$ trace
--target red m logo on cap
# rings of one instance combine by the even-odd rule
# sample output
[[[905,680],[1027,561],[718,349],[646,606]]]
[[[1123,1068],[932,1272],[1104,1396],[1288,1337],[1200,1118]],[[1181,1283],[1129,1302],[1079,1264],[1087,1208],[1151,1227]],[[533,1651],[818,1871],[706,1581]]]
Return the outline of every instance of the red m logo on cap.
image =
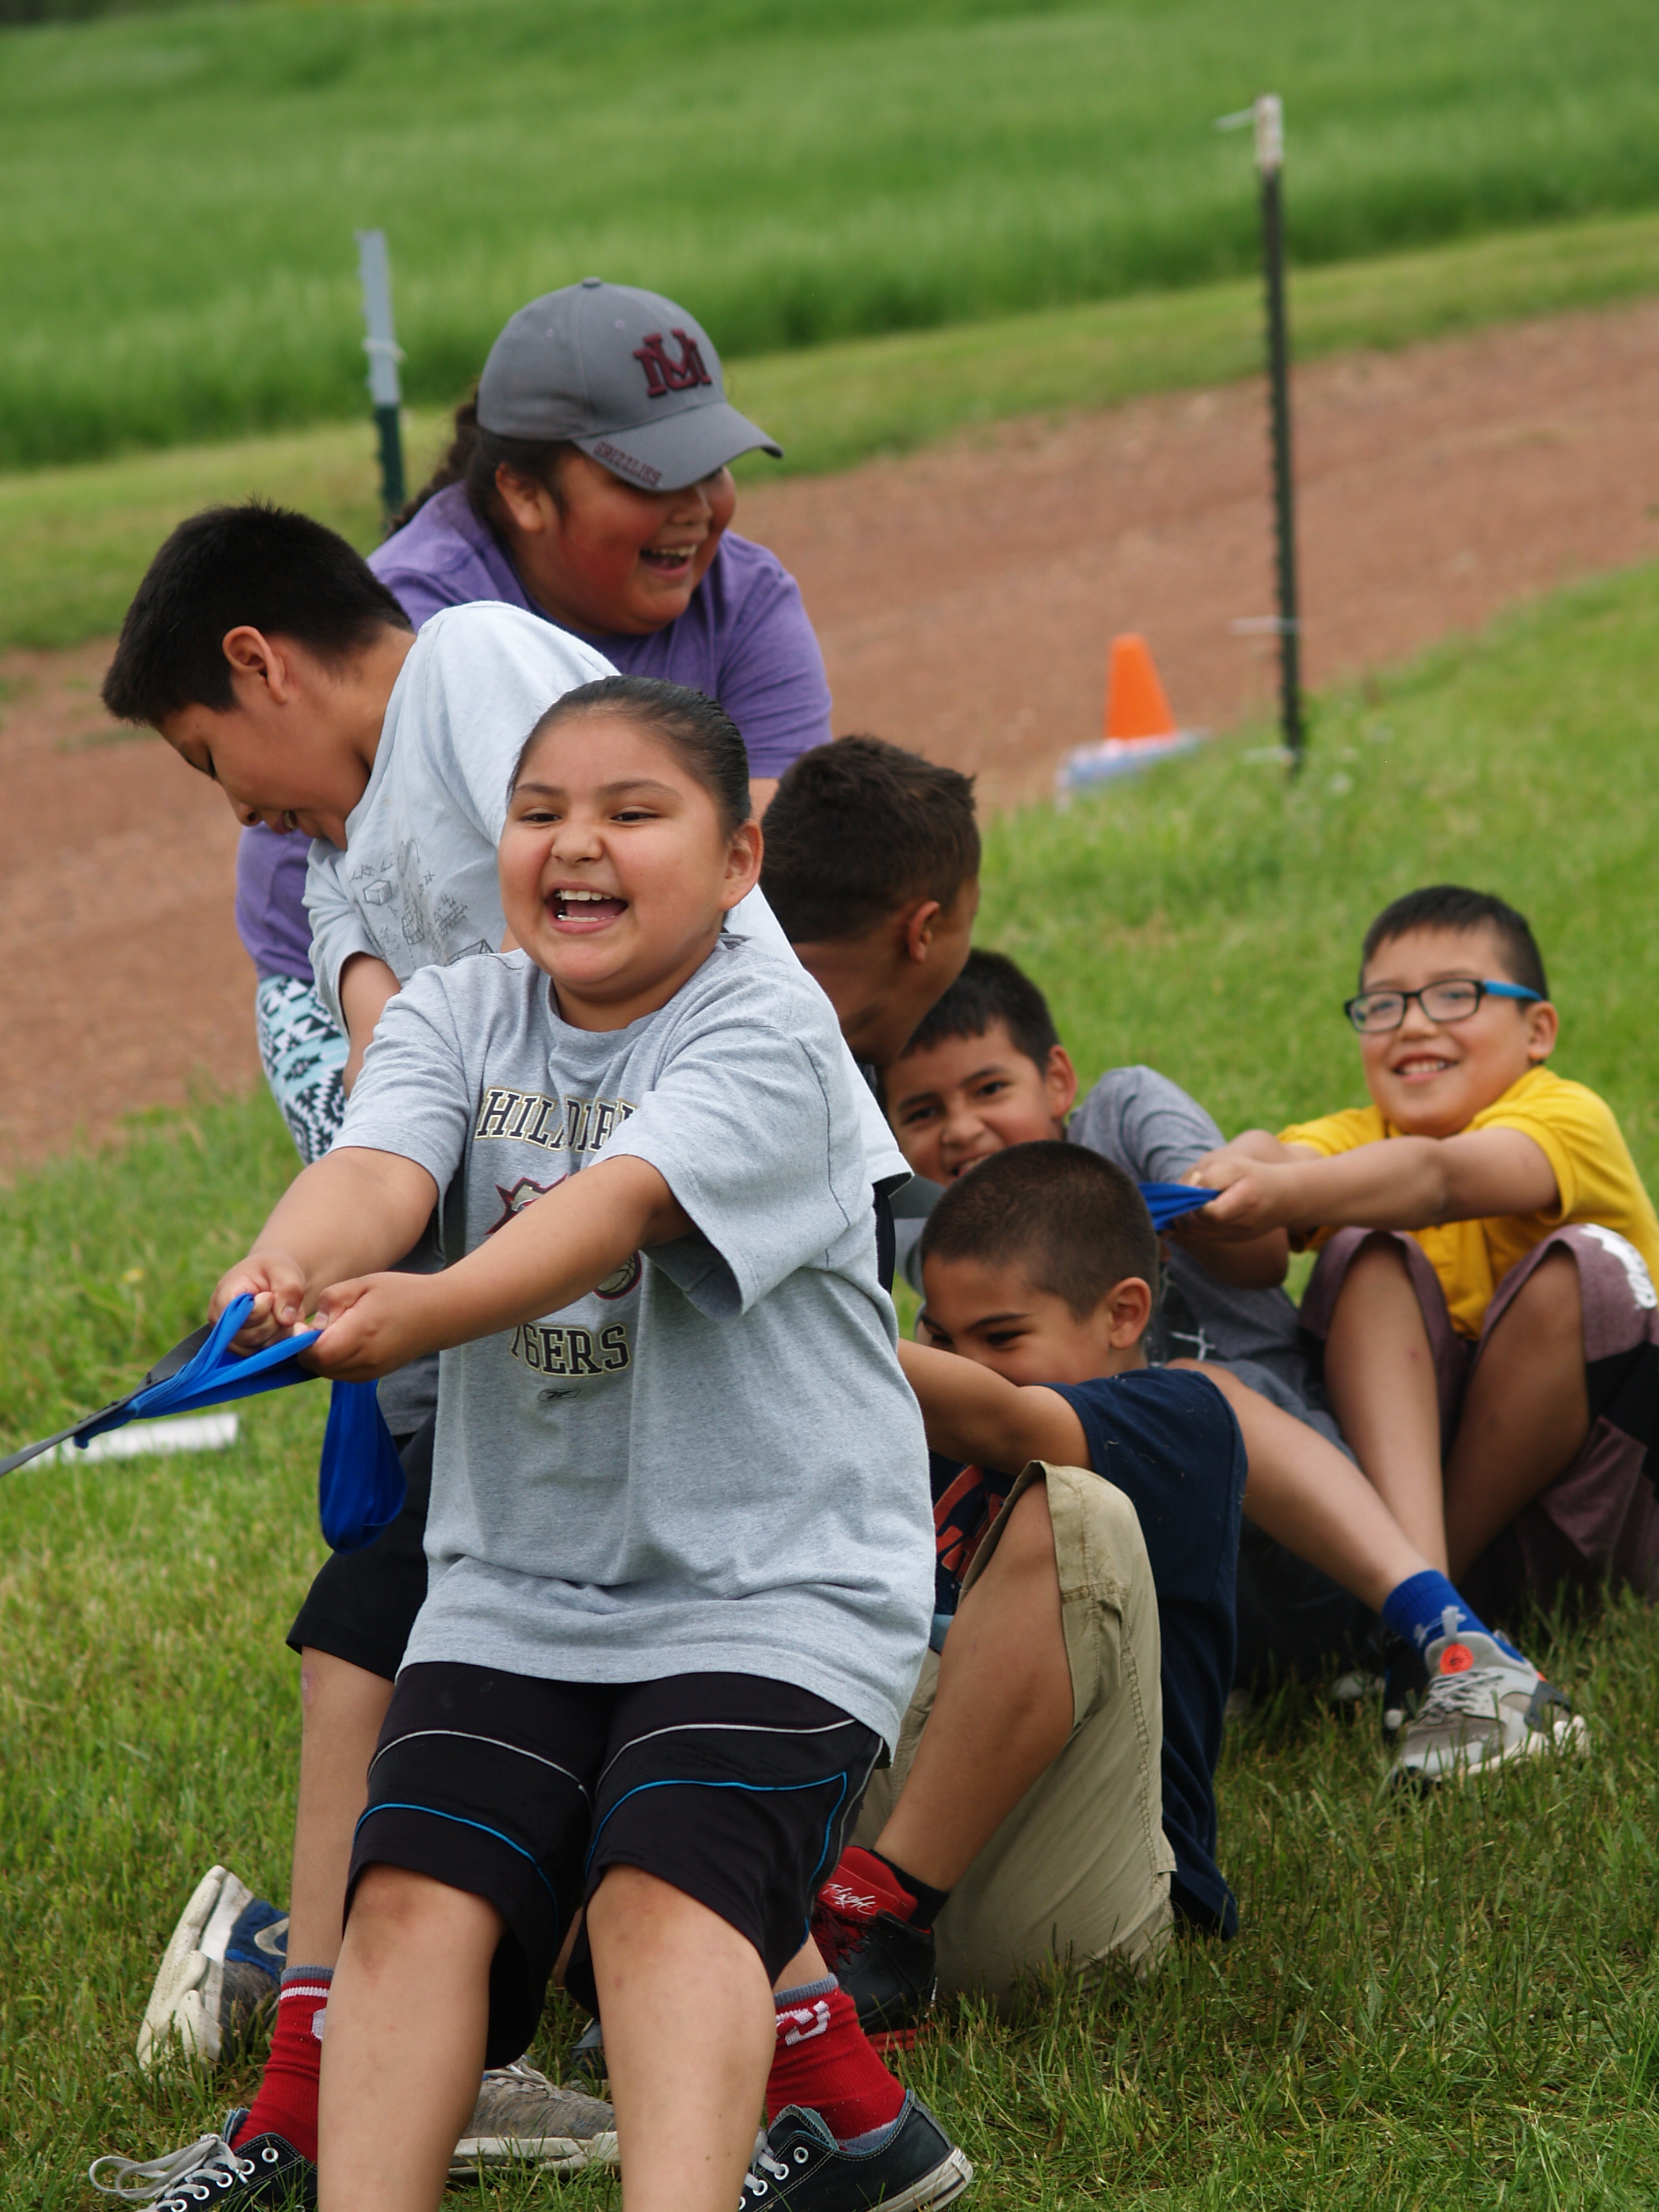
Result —
[[[696,341],[678,327],[670,335],[679,343],[680,356],[678,363],[667,355],[662,333],[648,334],[632,356],[641,363],[646,375],[649,397],[653,399],[672,392],[714,384],[704,364]]]

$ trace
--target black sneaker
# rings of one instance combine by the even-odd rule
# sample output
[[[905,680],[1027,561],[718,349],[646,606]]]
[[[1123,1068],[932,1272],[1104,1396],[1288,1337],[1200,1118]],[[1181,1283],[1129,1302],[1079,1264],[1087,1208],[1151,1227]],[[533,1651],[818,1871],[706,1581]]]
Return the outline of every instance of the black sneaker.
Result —
[[[860,1923],[855,1936],[840,1951],[832,1971],[854,2003],[860,2025],[879,2050],[913,2047],[919,2026],[933,2005],[937,1991],[936,1943],[933,1930],[920,1929],[886,1912]]]
[[[772,2124],[744,2182],[738,2212],[920,2212],[951,2203],[973,2181],[973,2167],[912,2093],[907,2093],[897,2124],[879,2148],[853,2152],[839,2145],[817,2112],[799,2106],[788,2106]]]
[[[264,2133],[233,2149],[229,2139],[247,2117],[245,2108],[229,2113],[222,2135],[205,2136],[173,2154],[145,2162],[107,2154],[94,2161],[88,2176],[95,2188],[145,2212],[201,2212],[204,2206],[231,2206],[242,2212],[258,2207],[275,2212],[312,2212],[317,2202],[317,2168],[280,2134]]]

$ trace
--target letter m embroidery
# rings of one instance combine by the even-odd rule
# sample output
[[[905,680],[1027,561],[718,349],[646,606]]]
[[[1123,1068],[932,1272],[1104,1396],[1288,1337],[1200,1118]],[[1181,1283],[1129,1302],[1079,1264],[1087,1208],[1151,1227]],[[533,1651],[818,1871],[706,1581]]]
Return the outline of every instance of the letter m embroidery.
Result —
[[[642,364],[651,399],[665,396],[671,392],[713,384],[713,380],[703,362],[697,343],[678,327],[669,333],[679,344],[680,358],[677,362],[669,356],[662,333],[647,334],[642,344],[632,356]]]

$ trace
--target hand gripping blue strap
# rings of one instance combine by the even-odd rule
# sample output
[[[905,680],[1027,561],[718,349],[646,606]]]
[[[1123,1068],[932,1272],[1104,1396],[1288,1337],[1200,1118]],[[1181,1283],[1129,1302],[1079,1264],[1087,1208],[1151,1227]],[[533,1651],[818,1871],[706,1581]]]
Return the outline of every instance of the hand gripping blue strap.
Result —
[[[242,1359],[226,1359],[227,1348],[251,1310],[252,1299],[246,1295],[232,1302],[216,1323],[192,1333],[155,1364],[137,1390],[72,1425],[0,1461],[0,1475],[14,1470],[58,1443],[72,1441],[82,1449],[95,1437],[139,1418],[195,1411],[317,1378],[296,1357],[317,1340],[318,1331],[287,1338]],[[403,1474],[375,1397],[374,1384],[335,1382],[319,1470],[319,1513],[325,1539],[336,1549],[359,1549],[395,1516],[403,1502]]]
[[[1212,1201],[1220,1194],[1218,1191],[1167,1182],[1148,1182],[1139,1184],[1140,1193],[1147,1206],[1155,1229],[1160,1231],[1178,1218]]]

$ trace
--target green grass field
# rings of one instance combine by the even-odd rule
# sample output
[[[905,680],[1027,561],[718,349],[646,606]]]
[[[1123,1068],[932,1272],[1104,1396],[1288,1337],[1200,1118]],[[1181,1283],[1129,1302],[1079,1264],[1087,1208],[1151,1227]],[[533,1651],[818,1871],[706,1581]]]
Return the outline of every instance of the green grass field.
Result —
[[[441,406],[465,387],[502,319],[527,297],[592,270],[665,289],[695,307],[730,355],[750,356],[873,332],[917,330],[1241,275],[1255,265],[1256,222],[1248,143],[1215,136],[1211,121],[1271,85],[1287,100],[1291,251],[1304,265],[1582,215],[1659,205],[1659,94],[1644,0],[1400,0],[1385,10],[1294,0],[378,0],[329,8],[270,0],[0,33],[0,468],[346,416],[362,405],[354,225],[388,228],[410,398]]]
[[[984,2212],[1108,2203],[1151,2212],[1324,2205],[1361,2212],[1563,2212],[1651,2205],[1659,2191],[1659,1945],[1656,1945],[1659,1618],[1626,1605],[1595,1627],[1559,1632],[1548,1660],[1596,1729],[1594,1759],[1419,1805],[1383,1801],[1385,1755],[1371,1720],[1337,1723],[1310,1693],[1290,1692],[1229,1731],[1221,1778],[1222,1859],[1241,1897],[1245,1926],[1231,1948],[1183,1944],[1153,1984],[1091,2000],[1050,1995],[1012,2025],[954,2014],[907,2065],[979,2163]],[[1207,1101],[1229,1127],[1278,1121],[1358,1095],[1357,1058],[1340,1012],[1359,930],[1380,902],[1413,883],[1450,876],[1497,887],[1528,911],[1542,938],[1565,1023],[1557,1065],[1609,1096],[1650,1182],[1659,1177],[1659,1033],[1646,1018],[1659,963],[1650,924],[1659,714],[1650,673],[1659,568],[1578,588],[1365,689],[1320,702],[1318,764],[1296,788],[1230,744],[1057,816],[1036,810],[991,824],[981,942],[1014,951],[1045,983],[1085,1073],[1129,1057],[1152,1060]],[[301,1391],[244,1408],[245,1443],[224,1456],[19,1474],[0,1493],[0,2106],[8,2119],[0,2205],[52,2211],[89,2200],[79,2174],[103,2148],[149,2155],[213,2126],[254,2074],[251,2062],[216,2081],[136,2073],[131,2043],[156,1954],[191,1881],[215,1856],[283,1895],[298,1713],[283,1631],[319,1551],[312,1495],[323,1394]],[[121,1149],[43,1168],[0,1196],[0,1438],[20,1440],[107,1397],[198,1318],[206,1291],[294,1169],[291,1151],[264,1096],[137,1124]],[[494,2206],[615,2204],[599,2179],[558,2190],[507,2183],[483,2193]],[[572,2023],[554,2011],[538,2054],[556,2068]]]
[[[787,445],[782,464],[757,456],[738,465],[743,480],[836,470],[1011,415],[1106,406],[1141,393],[1209,384],[1260,371],[1261,345],[1260,286],[1251,278],[1173,292],[1052,309],[946,330],[846,341],[739,362],[732,380],[737,399]],[[379,539],[378,470],[372,427],[360,420],[0,476],[0,647],[62,647],[115,630],[150,556],[175,521],[208,501],[262,494],[320,517],[367,550]],[[1659,291],[1659,214],[1598,217],[1298,272],[1292,302],[1298,361],[1359,347],[1393,347],[1473,327],[1568,308],[1604,307]],[[447,441],[449,416],[426,409],[406,413],[405,447],[411,488],[422,482]]]

